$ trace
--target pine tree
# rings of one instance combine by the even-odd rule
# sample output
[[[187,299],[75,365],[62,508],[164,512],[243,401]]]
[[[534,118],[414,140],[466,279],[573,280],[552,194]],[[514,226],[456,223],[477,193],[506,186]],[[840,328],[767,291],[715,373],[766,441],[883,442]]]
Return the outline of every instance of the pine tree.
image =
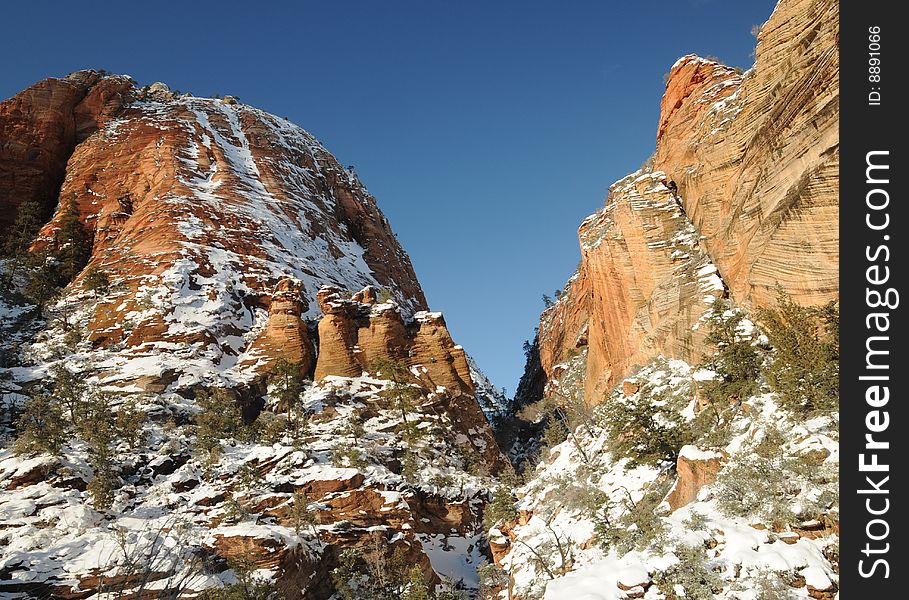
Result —
[[[60,274],[64,281],[69,282],[79,273],[88,261],[91,253],[91,239],[89,234],[80,219],[80,213],[75,194],[72,194],[63,206],[59,222],[59,227],[55,235],[55,253],[60,266]]]
[[[104,295],[109,291],[110,285],[109,279],[105,271],[94,266],[89,268],[83,280],[83,284],[85,289],[97,295]]]
[[[19,205],[15,221],[8,230],[2,244],[2,252],[13,260],[6,277],[11,278],[19,267],[27,261],[29,247],[37,234],[42,224],[41,206],[33,200],[27,200]]]
[[[289,417],[298,402],[303,390],[304,379],[301,374],[300,364],[282,357],[273,366],[268,376],[268,383],[271,387],[271,395],[277,399],[277,411],[286,412]]]

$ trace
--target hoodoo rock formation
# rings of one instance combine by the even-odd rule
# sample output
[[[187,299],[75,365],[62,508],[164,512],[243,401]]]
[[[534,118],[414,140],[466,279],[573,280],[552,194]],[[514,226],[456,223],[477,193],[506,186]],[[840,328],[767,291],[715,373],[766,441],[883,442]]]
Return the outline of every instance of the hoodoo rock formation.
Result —
[[[377,359],[386,358],[401,362],[411,368],[427,389],[445,388],[452,392],[473,395],[474,389],[465,351],[453,343],[441,313],[417,312],[407,323],[394,302],[379,303],[374,288],[367,288],[350,297],[337,288],[325,287],[319,291],[318,298],[320,309],[325,316],[319,322],[319,355],[315,370],[316,380],[331,375],[351,377],[356,376],[369,369]]]
[[[671,68],[662,102],[655,155],[643,169],[612,185],[604,208],[584,221],[579,230],[582,260],[560,300],[542,314],[539,330],[539,366],[551,380],[556,366],[578,351],[587,349],[586,399],[594,404],[635,365],[659,355],[698,362],[705,350],[698,323],[713,298],[727,295],[748,309],[772,305],[780,288],[800,305],[816,305],[838,298],[838,107],[837,4],[824,0],[802,0],[782,3],[761,30],[754,68],[745,73],[689,54]]]
[[[271,296],[266,327],[255,337],[246,353],[248,361],[259,365],[260,369],[267,370],[279,359],[285,359],[297,364],[302,374],[309,374],[314,366],[314,350],[306,322],[302,317],[303,309],[302,286],[298,281],[291,279],[284,279],[279,282]]]

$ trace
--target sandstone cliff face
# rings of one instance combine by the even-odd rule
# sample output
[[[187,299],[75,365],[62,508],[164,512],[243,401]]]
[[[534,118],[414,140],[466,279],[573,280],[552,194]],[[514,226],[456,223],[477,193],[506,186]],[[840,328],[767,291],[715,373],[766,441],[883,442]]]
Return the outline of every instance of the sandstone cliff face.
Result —
[[[593,403],[634,366],[660,354],[697,362],[705,350],[697,324],[712,298],[727,294],[748,309],[773,304],[778,286],[800,304],[817,304],[838,298],[838,109],[837,4],[828,0],[793,0],[781,3],[761,30],[754,68],[745,73],[695,56],[682,57],[672,68],[662,102],[652,171],[636,173],[612,186],[604,209],[588,218],[578,229],[583,262],[559,301],[542,314],[540,325],[540,365],[551,380],[557,365],[588,346],[586,396]]]
[[[736,300],[747,306],[765,306],[775,300],[777,283],[800,304],[817,304],[838,298],[838,215],[839,119],[838,4],[827,0],[804,0],[781,3],[760,32],[754,68],[743,76],[694,56],[683,57],[673,66],[661,108],[655,168],[665,171],[676,181],[687,213],[705,239],[705,245]]]
[[[354,290],[370,285],[388,290],[407,317],[428,307],[409,260],[372,196],[310,134],[282,119],[236,102],[173,95],[163,84],[140,90],[128,79],[81,72],[61,80],[47,80],[0,105],[0,122],[5,146],[0,152],[0,196],[7,207],[29,197],[46,201],[59,185],[59,199],[75,198],[94,243],[88,268],[105,270],[111,280],[111,291],[101,298],[80,297],[81,275],[73,282],[64,302],[89,298],[90,302],[70,305],[110,377],[123,381],[189,384],[211,377],[233,381],[249,378],[250,353],[267,352],[273,359],[281,347],[277,330],[291,323],[295,329],[286,352],[293,358],[308,361],[304,328],[276,316],[288,313],[288,306],[269,309],[275,288],[288,278],[299,282],[300,317],[313,320],[320,313],[315,294],[323,284]],[[54,233],[59,213],[39,233],[38,245]],[[30,159],[33,147],[45,149]]]
[[[543,369],[553,377],[559,372],[558,365],[586,347],[587,359],[584,397],[593,404],[634,365],[641,365],[657,354],[696,362],[700,357],[704,333],[696,326],[714,299],[726,294],[723,285],[695,230],[669,188],[664,174],[636,172],[612,187],[605,208],[585,220],[579,231],[582,250],[582,267],[569,283],[562,298],[542,316],[540,328],[540,358]]]
[[[83,141],[99,128],[121,105],[130,95],[133,87],[132,82],[123,77],[103,77],[96,72],[84,71],[59,79],[47,79],[0,104],[0,231],[11,224],[15,217],[17,206],[27,199],[36,200],[48,213],[55,206],[59,189],[64,177],[67,161],[77,144]]]

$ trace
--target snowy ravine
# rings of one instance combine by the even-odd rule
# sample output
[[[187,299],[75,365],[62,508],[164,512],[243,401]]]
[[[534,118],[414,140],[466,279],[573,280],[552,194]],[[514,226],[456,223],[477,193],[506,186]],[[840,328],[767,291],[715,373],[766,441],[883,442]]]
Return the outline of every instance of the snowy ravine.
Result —
[[[598,424],[579,427],[563,442],[546,451],[521,487],[515,489],[517,517],[494,528],[489,535],[496,561],[512,581],[511,591],[503,588],[497,598],[561,600],[607,600],[675,598],[757,600],[793,598],[837,598],[838,540],[836,474],[838,466],[838,422],[835,414],[800,421],[779,408],[773,393],[763,393],[743,400],[729,426],[728,438],[717,444],[706,438],[681,448],[678,474],[670,461],[633,466],[627,458],[616,458],[610,446],[615,443]],[[735,469],[760,463],[764,440],[811,473],[803,478],[802,470],[788,472],[784,498],[767,497],[766,503],[795,514],[821,504],[831,521],[804,521],[781,529],[768,514],[730,515],[722,500],[729,495]],[[682,361],[657,359],[613,391],[613,400],[635,404],[646,387],[651,398],[676,397],[691,399],[680,413],[682,423],[693,420],[698,403],[692,392],[697,382],[711,379],[713,373],[696,369]],[[676,570],[696,573],[701,569],[712,587],[709,593],[672,582],[685,579]],[[636,520],[630,516],[636,506],[646,514]],[[593,423],[601,423],[602,415],[595,409]],[[695,497],[678,502],[687,491]]]

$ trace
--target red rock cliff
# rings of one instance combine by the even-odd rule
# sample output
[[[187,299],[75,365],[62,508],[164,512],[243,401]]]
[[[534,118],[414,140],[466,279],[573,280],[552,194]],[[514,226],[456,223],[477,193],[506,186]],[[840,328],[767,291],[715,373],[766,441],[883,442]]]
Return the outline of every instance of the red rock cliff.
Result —
[[[0,105],[0,198],[7,221],[14,217],[11,208],[28,197],[54,204],[74,197],[94,242],[88,267],[103,269],[112,281],[108,295],[78,305],[88,338],[111,379],[192,383],[202,377],[244,379],[243,368],[264,352],[273,358],[283,342],[277,330],[287,324],[296,329],[288,351],[292,358],[305,359],[305,327],[280,321],[275,315],[296,312],[306,320],[319,315],[316,293],[325,284],[353,290],[369,285],[388,290],[407,317],[428,307],[408,258],[375,201],[358,180],[305,131],[287,121],[228,98],[222,100],[173,95],[162,83],[138,90],[130,79],[85,71],[60,79],[47,79]],[[277,287],[289,279],[297,282],[299,306],[269,309]],[[81,274],[70,286],[65,302],[83,299]],[[59,212],[38,235],[46,238],[54,233]]]
[[[613,185],[604,208],[584,221],[579,230],[582,261],[561,299],[541,316],[540,328],[540,364],[550,378],[571,353],[587,349],[586,399],[593,403],[634,365],[661,354],[697,362],[704,350],[697,323],[713,297],[727,294],[744,306],[754,308],[773,303],[777,285],[801,304],[817,304],[838,298],[838,4],[830,0],[782,0],[760,32],[754,67],[745,73],[690,54],[673,65],[662,101],[653,166]]]

